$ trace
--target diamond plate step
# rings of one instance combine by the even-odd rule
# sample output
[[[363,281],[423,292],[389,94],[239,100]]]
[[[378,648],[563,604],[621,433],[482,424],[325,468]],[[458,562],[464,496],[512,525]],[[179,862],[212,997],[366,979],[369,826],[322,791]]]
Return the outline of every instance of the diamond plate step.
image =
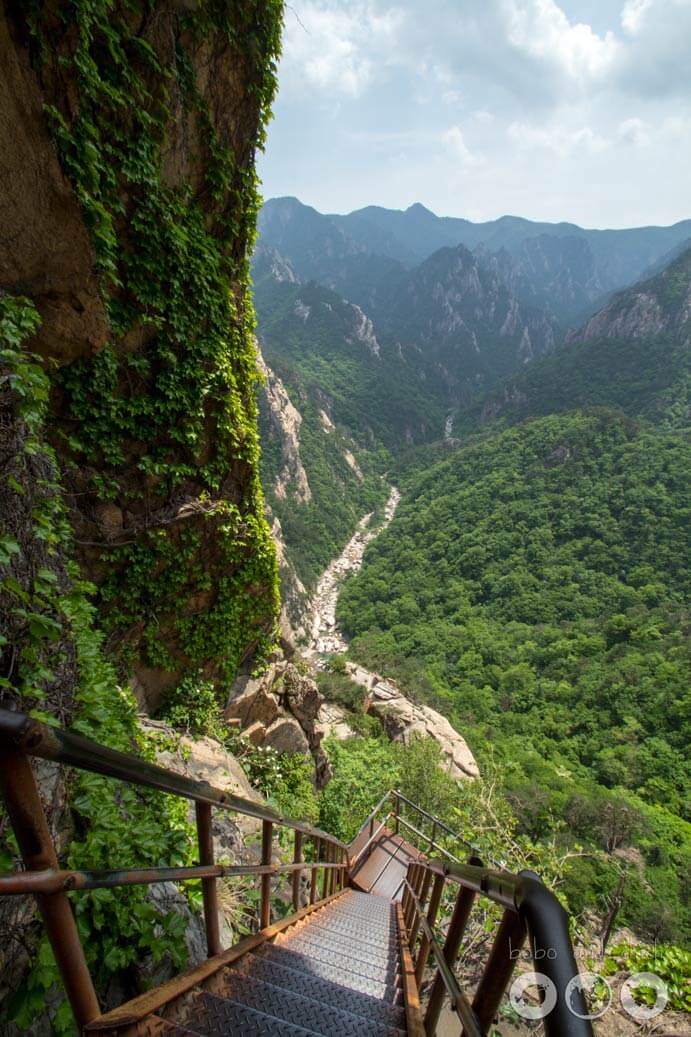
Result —
[[[325,919],[331,920],[340,924],[366,928],[379,933],[391,931],[394,926],[394,921],[392,917],[381,918],[364,916],[358,912],[330,910],[327,908],[313,916],[315,921]],[[310,923],[312,915],[310,918],[304,919],[305,923]]]
[[[256,948],[258,955],[300,971],[308,973],[380,999],[384,998],[393,1001],[398,990],[398,984],[383,980],[377,973],[372,977],[361,972],[357,973],[344,968],[342,964],[333,964],[307,956],[307,955],[289,950],[285,945],[275,946],[270,945]]]
[[[347,953],[339,946],[312,938],[308,934],[289,937],[276,943],[276,947],[296,952],[317,959],[323,963],[333,965],[372,979],[379,979],[385,982],[393,982],[398,972],[398,961],[385,951],[376,954],[364,951],[358,945],[350,946],[351,953]]]
[[[229,972],[225,981],[223,995],[235,1001],[295,1025],[302,1025],[325,1037],[343,1036],[348,1037],[403,1037],[402,1031],[337,1008],[331,1004],[270,984],[255,977]]]
[[[307,932],[322,935],[326,937],[348,942],[352,945],[381,948],[389,948],[395,952],[398,947],[397,935],[393,932],[389,935],[378,936],[365,927],[357,928],[338,924],[333,921],[330,925],[327,919],[323,923],[314,921],[311,925],[296,925],[290,929],[290,935],[300,935]]]
[[[276,942],[276,946],[284,947],[337,964],[341,963],[354,971],[359,971],[359,966],[365,964],[368,969],[376,969],[382,976],[393,977],[398,970],[398,955],[387,947],[363,945],[356,941],[344,941],[316,933],[311,930],[306,930],[299,934],[292,935]]]
[[[235,972],[246,974],[313,999],[326,1002],[341,1010],[372,1020],[379,1021],[392,1028],[403,1027],[405,1018],[403,1009],[393,1002],[383,1001],[369,995],[309,973],[296,970],[276,961],[250,954],[246,954],[234,965],[232,971],[227,970],[226,975],[231,975]]]
[[[189,1025],[193,1027],[195,1032],[205,1037],[274,1037],[315,1037],[314,1032],[301,1026],[294,1025],[228,999],[202,993],[194,1001],[189,1010]]]

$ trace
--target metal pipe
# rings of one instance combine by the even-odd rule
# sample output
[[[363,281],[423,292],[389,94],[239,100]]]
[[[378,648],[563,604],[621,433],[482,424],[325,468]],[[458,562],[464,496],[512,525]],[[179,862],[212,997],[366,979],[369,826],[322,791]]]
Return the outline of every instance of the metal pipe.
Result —
[[[516,895],[516,906],[520,916],[527,928],[530,939],[530,947],[536,970],[547,975],[556,988],[557,1000],[555,1007],[544,1020],[544,1026],[547,1037],[592,1037],[593,1032],[590,1020],[581,1017],[588,1015],[584,997],[580,989],[573,990],[567,1000],[566,989],[569,983],[578,973],[569,934],[567,914],[553,893],[546,888],[534,872],[524,871],[519,874]]]
[[[415,912],[415,899],[414,895],[417,886],[420,873],[420,864],[415,860],[412,864],[410,877],[408,880],[409,894],[407,910],[404,914],[404,919],[407,933],[410,934],[413,919]]]
[[[266,875],[272,876],[304,869],[304,864],[280,863],[271,865],[195,866],[176,868],[163,868],[99,871],[47,869],[35,872],[20,872],[0,876],[0,895],[35,895],[41,893],[48,894],[135,885],[151,885],[162,882],[178,882],[211,878],[246,876],[256,877]],[[336,868],[340,866],[321,864],[322,867]]]
[[[292,898],[293,908],[296,912],[299,907],[299,888],[300,884],[301,870],[294,870],[292,877]],[[296,830],[294,840],[294,863],[301,863],[302,859],[302,833]]]
[[[268,805],[251,801],[216,788],[208,783],[194,780],[154,764],[136,755],[119,752],[64,729],[50,727],[21,713],[0,708],[0,736],[5,736],[13,747],[29,755],[51,760],[141,786],[154,788],[164,792],[226,809],[302,831],[308,835],[331,838],[324,832],[300,821],[283,816]],[[335,840],[341,846],[347,849],[343,843]]]
[[[424,842],[431,842],[430,837],[426,835],[405,819],[406,818],[400,817],[400,823],[402,824],[420,838]],[[433,848],[446,856],[450,861],[460,863],[457,857],[440,845],[432,842],[431,844]]]
[[[271,874],[264,874],[261,879],[260,924],[261,929],[268,927],[270,920],[270,914]],[[271,821],[264,820],[262,826],[262,840],[261,861],[262,865],[270,865],[272,858],[272,847],[273,825]]]
[[[429,955],[430,941],[427,931],[433,931],[444,887],[445,881],[443,876],[435,875],[426,919],[428,928],[423,927],[423,933],[415,967],[416,983],[420,986]],[[432,874],[428,869],[428,874]]]
[[[32,769],[26,756],[12,747],[3,739],[0,743],[0,781],[7,811],[27,871],[58,870],[58,861]],[[37,894],[36,899],[77,1025],[80,1029],[100,1015],[100,1009],[68,898],[63,891],[51,894]]]
[[[221,953],[223,949],[220,937],[218,892],[216,877],[209,876],[202,878],[202,895],[207,944],[208,958]],[[214,863],[214,852],[211,808],[209,804],[203,803],[195,803],[195,809],[200,865],[213,867]]]
[[[325,868],[322,875],[322,895],[321,899],[325,899],[328,894],[328,872]],[[327,841],[324,845],[324,863],[330,863],[331,844]]]

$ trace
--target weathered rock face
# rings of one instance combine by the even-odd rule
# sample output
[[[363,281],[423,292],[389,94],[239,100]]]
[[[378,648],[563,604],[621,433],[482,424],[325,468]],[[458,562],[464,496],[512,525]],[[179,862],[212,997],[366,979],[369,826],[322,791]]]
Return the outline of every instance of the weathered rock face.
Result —
[[[187,777],[206,782],[225,791],[257,803],[262,802],[262,798],[251,785],[239,761],[220,744],[211,738],[193,739],[179,736],[166,725],[141,716],[140,721],[144,731],[161,741],[161,748],[157,753],[157,763]],[[212,813],[214,856],[217,863],[234,864],[255,864],[260,862],[261,820],[216,809]],[[187,901],[174,885],[166,884],[154,895],[156,903],[182,914],[186,921],[186,939],[190,966],[207,957],[203,921],[190,911]],[[235,902],[231,885],[220,879],[219,888],[219,920],[223,945],[230,946],[240,937],[236,927]],[[159,982],[169,978],[172,972],[164,961],[163,970],[155,973]],[[194,804],[189,805],[189,820],[193,825],[195,816]]]
[[[267,366],[260,353],[258,353],[258,365],[265,379],[264,396],[271,423],[275,430],[277,440],[280,444],[281,456],[281,467],[276,479],[273,491],[279,500],[284,500],[291,495],[300,504],[308,503],[313,498],[300,454],[300,427],[302,423],[302,417],[292,402],[282,381]]]
[[[389,737],[407,744],[416,737],[430,737],[438,743],[446,762],[448,773],[456,779],[479,777],[479,769],[472,753],[465,740],[452,726],[446,718],[428,706],[412,703],[392,681],[384,679],[353,663],[346,663],[346,670],[353,681],[365,689],[365,710],[379,719]]]
[[[328,761],[321,747],[323,732],[319,722],[320,709],[323,701],[314,681],[299,671],[294,664],[284,659],[275,663],[259,678],[242,677],[235,682],[224,715],[229,719],[238,719],[246,736],[256,745],[271,747],[280,752],[311,754],[314,760],[317,786],[322,788],[330,776]]]
[[[0,290],[32,298],[43,320],[33,347],[46,355],[64,360],[95,351],[105,343],[108,332],[104,306],[98,290],[92,247],[77,199],[61,168],[46,124],[42,96],[23,41],[18,38],[19,26],[1,17],[0,22],[0,178]]]
[[[47,434],[56,449],[81,571],[100,588],[99,613],[124,671],[136,670],[143,703],[152,708],[181,674],[193,667],[227,681],[248,656],[271,641],[277,612],[276,571],[258,480],[254,343],[250,337],[245,256],[252,234],[255,200],[251,185],[255,151],[270,104],[281,16],[280,5],[237,4],[228,12],[199,17],[170,0],[159,0],[140,18],[120,1],[88,14],[89,31],[78,31],[79,5],[36,4],[30,28],[24,7],[3,8],[0,29],[0,176],[0,293],[28,296],[43,320],[27,346],[55,362]]]
[[[612,301],[589,320],[583,328],[570,334],[567,341],[576,342],[600,338],[634,339],[669,334],[688,344],[691,340],[691,249],[687,249],[657,275],[616,295]]]

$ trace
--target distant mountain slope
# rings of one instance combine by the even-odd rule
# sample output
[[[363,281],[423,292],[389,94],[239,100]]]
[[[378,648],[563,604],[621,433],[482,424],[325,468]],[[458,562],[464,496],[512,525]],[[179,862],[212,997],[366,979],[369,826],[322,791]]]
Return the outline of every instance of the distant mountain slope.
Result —
[[[333,222],[363,248],[370,250],[374,230],[388,234],[398,242],[401,248],[415,255],[419,261],[442,247],[462,244],[471,250],[481,244],[492,252],[504,248],[512,254],[518,254],[525,241],[536,237],[568,238],[579,237],[588,243],[599,275],[608,290],[630,283],[642,274],[657,259],[691,236],[691,220],[682,221],[669,227],[647,227],[616,230],[589,230],[567,222],[554,223],[536,222],[513,216],[504,216],[495,220],[479,223],[457,218],[437,216],[418,203],[403,211],[371,206],[347,215],[330,217]]]
[[[402,443],[419,443],[442,437],[446,410],[442,401],[446,391],[420,353],[411,350],[411,363],[380,340],[372,323],[362,309],[313,281],[302,283],[291,264],[276,249],[259,246],[253,268],[260,347],[267,365],[265,388],[260,396],[260,424],[262,443],[262,478],[267,502],[280,525],[284,547],[281,558],[283,596],[293,620],[299,623],[305,590],[311,590],[319,574],[346,543],[362,515],[384,503],[387,491],[381,475]]]
[[[498,255],[473,254],[462,246],[439,250],[397,282],[388,296],[379,299],[374,311],[380,325],[406,349],[414,345],[441,368],[452,395],[462,397],[509,374],[513,370],[553,349],[559,336],[557,324],[545,311],[523,300],[530,293],[507,253]]]
[[[653,227],[618,230],[586,230],[570,223],[541,223],[510,216],[483,223],[437,216],[418,203],[402,212],[371,206],[346,215],[325,215],[293,198],[274,198],[266,202],[259,217],[260,241],[285,255],[301,278],[317,280],[367,309],[373,309],[407,270],[419,265],[440,249],[462,245],[472,251],[479,248],[488,253],[508,252],[531,287],[537,304],[548,307],[566,325],[580,322],[605,295],[634,282],[691,237],[691,219],[669,227]]]
[[[691,421],[691,248],[656,276],[620,293],[579,331],[572,334],[566,345],[551,356],[533,365],[485,401],[482,416],[485,421],[498,417],[513,422],[527,417],[584,407],[604,405],[619,407],[631,416],[642,417],[668,428],[687,426]],[[464,415],[466,427],[476,421],[477,413]]]

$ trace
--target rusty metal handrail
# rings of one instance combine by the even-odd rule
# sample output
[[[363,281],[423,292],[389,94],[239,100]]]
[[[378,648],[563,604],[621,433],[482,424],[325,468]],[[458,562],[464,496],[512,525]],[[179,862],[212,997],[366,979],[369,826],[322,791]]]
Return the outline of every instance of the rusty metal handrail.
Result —
[[[331,835],[302,821],[284,816],[267,804],[255,802],[224,791],[204,782],[189,778],[150,762],[137,755],[120,752],[64,729],[49,726],[22,713],[0,708],[0,735],[10,740],[14,747],[28,754],[141,786],[153,788],[166,793],[235,812],[260,820],[270,822],[334,844],[346,852],[346,845]]]
[[[463,1023],[463,1033],[468,1037],[486,1034],[510,980],[526,936],[537,971],[544,974],[554,986],[557,1002],[543,1020],[546,1037],[594,1037],[582,992],[572,982],[578,973],[569,934],[567,914],[559,901],[534,872],[522,871],[516,875],[483,867],[477,858],[466,864],[420,859],[410,863],[404,885],[403,907],[406,924],[412,935],[412,954],[418,929],[422,929],[423,941],[416,961],[416,976],[420,981],[430,949],[436,960],[436,973],[431,989],[425,1020],[425,1031],[429,1035],[435,1034],[445,989],[449,993]],[[505,909],[485,968],[471,1006],[460,989],[452,971],[475,899],[479,895],[485,896]],[[439,946],[433,928],[446,880],[456,882],[459,890],[443,950]],[[434,886],[427,918],[424,913],[424,903],[433,876]]]
[[[102,1015],[68,897],[67,892],[174,881],[201,880],[208,958],[222,956],[217,879],[234,875],[260,876],[261,888],[259,924],[261,932],[267,932],[270,920],[270,884],[272,876],[282,873],[292,876],[293,906],[297,909],[300,872],[310,872],[309,911],[344,888],[348,866],[348,848],[339,840],[309,824],[282,815],[267,804],[247,800],[157,766],[135,755],[118,752],[71,732],[47,725],[18,712],[0,708],[0,786],[25,869],[21,872],[0,876],[0,895],[34,894],[80,1032]],[[194,801],[200,864],[182,868],[152,868],[93,872],[60,868],[29,757],[42,758]],[[212,825],[212,806],[259,819],[262,824],[261,864],[254,865],[223,866],[215,864]],[[274,824],[295,830],[294,862],[274,864],[272,858]],[[314,839],[313,860],[303,861],[302,835]],[[321,868],[323,876],[322,898],[317,898],[317,873]]]
[[[418,913],[420,926],[424,933],[429,948],[436,959],[438,972],[441,976],[447,992],[463,1025],[465,1037],[484,1037],[481,1028],[470,1003],[461,988],[456,977],[449,964],[444,957],[442,949],[431,927],[426,918],[421,904],[409,881],[405,878],[404,886],[412,900]]]

